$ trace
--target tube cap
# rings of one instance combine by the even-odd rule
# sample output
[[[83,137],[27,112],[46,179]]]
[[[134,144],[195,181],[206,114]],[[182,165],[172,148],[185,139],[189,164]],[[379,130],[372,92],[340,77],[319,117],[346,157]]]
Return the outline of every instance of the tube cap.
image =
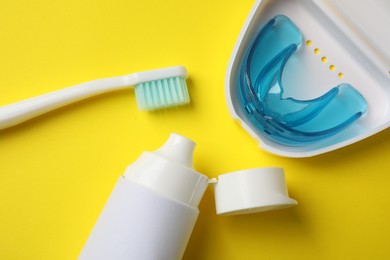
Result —
[[[254,169],[244,170],[220,175],[215,185],[214,189],[216,205],[216,210],[218,215],[231,215],[246,214],[279,209],[293,206],[298,204],[294,199],[289,198],[285,181],[284,170],[281,168],[256,168]]]
[[[145,152],[132,164],[127,167],[124,176],[127,179],[152,190],[164,196],[184,203],[193,207],[198,207],[198,206],[208,185],[208,177],[196,171],[193,167],[193,152],[195,147],[195,143],[189,139],[180,135],[172,133],[164,145],[154,152]]]

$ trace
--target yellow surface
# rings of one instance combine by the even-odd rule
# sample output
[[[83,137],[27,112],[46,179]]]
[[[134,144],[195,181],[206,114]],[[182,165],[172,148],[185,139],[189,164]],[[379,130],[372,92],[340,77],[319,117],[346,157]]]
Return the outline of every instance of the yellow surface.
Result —
[[[307,159],[291,159],[274,156],[261,151],[247,133],[234,123],[227,110],[224,93],[224,80],[227,63],[240,30],[254,1],[180,1],[78,0],[56,1],[43,0],[27,1],[0,1],[0,105],[6,104],[89,80],[179,64],[185,65],[190,73],[189,89],[192,100],[191,106],[153,113],[137,112],[133,91],[123,91],[102,96],[59,110],[17,127],[0,132],[0,260],[24,259],[49,260],[76,259],[117,179],[123,172],[126,166],[135,160],[143,150],[153,150],[161,145],[172,131],[194,139],[198,144],[195,155],[195,168],[211,177],[226,172],[254,167],[277,166],[285,168],[291,197],[299,201],[298,207],[267,213],[230,217],[219,217],[215,215],[212,189],[208,190],[200,206],[201,213],[183,259],[219,259],[223,260],[246,259],[388,259],[390,255],[389,164],[390,132],[386,131],[357,144],[329,154]]]

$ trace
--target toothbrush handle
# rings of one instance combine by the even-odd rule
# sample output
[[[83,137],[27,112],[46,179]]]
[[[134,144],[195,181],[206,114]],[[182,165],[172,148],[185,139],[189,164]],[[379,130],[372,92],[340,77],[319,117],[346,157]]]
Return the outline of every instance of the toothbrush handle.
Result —
[[[35,97],[12,104],[7,105],[0,107],[0,130],[13,126],[53,110],[81,100],[107,92],[132,86],[135,82],[135,78],[131,75],[96,80],[84,83]]]

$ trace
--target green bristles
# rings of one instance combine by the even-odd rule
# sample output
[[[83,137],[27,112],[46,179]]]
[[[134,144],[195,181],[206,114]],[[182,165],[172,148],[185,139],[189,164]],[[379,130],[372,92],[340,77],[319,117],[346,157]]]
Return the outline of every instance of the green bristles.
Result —
[[[164,79],[152,81],[141,83],[135,86],[135,93],[137,101],[138,106],[140,110],[153,110],[165,108],[175,106],[187,104],[190,100],[187,88],[185,79],[182,77],[173,77]]]

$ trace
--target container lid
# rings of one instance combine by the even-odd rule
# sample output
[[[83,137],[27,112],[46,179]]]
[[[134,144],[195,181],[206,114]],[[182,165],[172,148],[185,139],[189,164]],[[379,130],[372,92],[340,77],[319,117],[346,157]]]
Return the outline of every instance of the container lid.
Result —
[[[354,0],[316,0],[315,4],[327,15],[337,23],[341,30],[351,39],[353,39],[356,45],[370,56],[382,71],[382,69],[389,71],[390,67],[390,50],[388,47],[390,44],[390,37],[388,33],[388,26],[390,23],[390,17],[388,14],[390,10],[390,1],[384,0],[358,1]]]
[[[298,205],[296,200],[289,198],[285,181],[284,170],[281,168],[256,168],[224,174],[219,176],[215,183],[214,189],[216,206],[216,211],[218,215],[232,215],[247,214],[284,208]]]

